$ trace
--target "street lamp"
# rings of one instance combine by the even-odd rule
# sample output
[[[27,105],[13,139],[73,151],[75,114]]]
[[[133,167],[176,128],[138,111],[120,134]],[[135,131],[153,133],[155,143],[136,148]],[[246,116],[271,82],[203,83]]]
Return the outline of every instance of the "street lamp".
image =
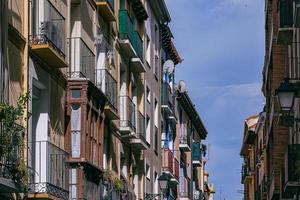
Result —
[[[294,84],[289,83],[288,79],[285,79],[283,83],[281,83],[279,87],[275,92],[276,96],[277,95],[280,106],[280,108],[283,113],[285,113],[289,114],[293,106],[295,98],[295,93],[296,91],[293,85]]]
[[[146,193],[145,196],[145,200],[156,199],[154,198],[161,196],[162,194],[163,198],[164,198],[167,192],[169,180],[170,180],[169,176],[167,174],[163,173],[158,179],[159,186],[161,191],[162,191],[162,193],[156,194],[152,194]]]
[[[166,190],[168,187],[169,178],[167,174],[166,175],[165,173],[161,175],[158,179],[159,184],[160,188],[162,191],[166,191]]]

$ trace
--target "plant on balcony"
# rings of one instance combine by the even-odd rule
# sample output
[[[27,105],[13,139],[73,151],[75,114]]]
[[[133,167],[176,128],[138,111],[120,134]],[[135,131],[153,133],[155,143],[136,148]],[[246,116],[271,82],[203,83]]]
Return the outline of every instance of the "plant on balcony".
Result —
[[[109,169],[105,169],[104,173],[103,174],[103,179],[108,182],[111,182],[113,179],[113,174],[112,170]]]
[[[30,113],[25,113],[26,107],[28,102],[30,98],[29,93],[20,96],[15,106],[7,103],[0,104],[0,122],[2,126],[0,134],[0,165],[4,167],[3,176],[8,177],[20,184],[25,185],[28,181],[28,170],[24,158],[24,145],[25,127],[18,125],[23,120],[27,121],[30,116]]]
[[[112,185],[115,190],[121,190],[123,188],[123,184],[122,180],[121,180],[116,176],[112,170],[108,169],[107,168],[104,172],[103,177],[104,180],[108,183]]]
[[[117,191],[122,189],[123,188],[123,184],[122,179],[121,181],[118,177],[114,177],[113,182],[114,187]]]

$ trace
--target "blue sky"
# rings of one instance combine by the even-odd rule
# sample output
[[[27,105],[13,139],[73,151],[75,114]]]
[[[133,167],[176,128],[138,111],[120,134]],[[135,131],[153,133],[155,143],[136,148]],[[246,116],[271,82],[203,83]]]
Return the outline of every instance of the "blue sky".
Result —
[[[243,189],[240,180],[241,160],[239,154],[243,131],[244,119],[249,116],[260,112],[264,103],[261,91],[262,70],[264,53],[264,1],[258,0],[166,0],[172,19],[170,26],[174,34],[176,47],[184,60],[176,69],[176,79],[186,81],[189,93],[199,112],[208,130],[209,134],[207,141],[210,145],[210,159],[207,164],[207,168],[210,172],[210,179],[214,184],[217,191],[215,200],[220,198],[220,191],[223,199],[234,200],[239,200],[243,198],[237,191]]]

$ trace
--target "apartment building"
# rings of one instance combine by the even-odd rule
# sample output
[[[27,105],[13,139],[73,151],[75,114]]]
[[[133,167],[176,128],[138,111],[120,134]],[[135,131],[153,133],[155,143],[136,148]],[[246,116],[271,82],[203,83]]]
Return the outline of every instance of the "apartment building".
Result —
[[[30,2],[26,9],[30,11],[29,24],[29,41],[28,82],[31,99],[29,105],[29,109],[32,114],[29,122],[28,137],[28,167],[34,172],[29,176],[28,199],[34,199],[45,198],[52,199],[56,198],[61,199],[68,199],[68,172],[67,163],[69,155],[65,145],[66,143],[66,120],[65,113],[66,109],[65,104],[67,80],[65,75],[68,67],[68,55],[66,39],[67,38],[68,22],[70,18],[67,11],[70,6],[69,2],[65,1],[51,1],[45,0],[41,1],[35,0]]]
[[[244,186],[244,196],[245,200],[254,200],[255,196],[255,172],[256,168],[255,164],[255,152],[254,143],[255,145],[256,132],[255,132],[258,121],[259,116],[251,116],[245,120],[244,128],[243,141],[243,142],[240,154],[243,157],[242,172],[241,182]]]
[[[180,92],[175,86],[175,66],[182,61],[174,45],[172,32],[167,24],[172,20],[164,1],[140,0],[60,0],[33,0],[29,1],[9,0],[0,2],[1,28],[0,36],[1,92],[0,116],[2,103],[15,105],[20,95],[29,93],[30,99],[26,108],[31,114],[29,120],[23,118],[17,123],[26,129],[20,137],[24,143],[24,148],[18,149],[14,142],[16,131],[7,142],[1,142],[1,149],[11,149],[8,153],[0,153],[1,160],[0,175],[0,199],[112,199],[160,199],[163,193],[168,199],[193,199],[193,193],[201,194],[208,190],[208,175],[205,171],[205,146],[200,142],[206,138],[207,132],[195,108],[186,92]],[[167,190],[161,189],[160,178],[166,176],[168,181]],[[9,130],[2,126],[1,136]],[[20,166],[25,167],[19,172]]]
[[[266,15],[265,34],[266,39],[265,52],[265,61],[263,71],[263,85],[262,89],[266,99],[265,111],[266,115],[265,126],[265,141],[266,148],[265,169],[267,193],[267,199],[299,199],[299,180],[297,170],[297,161],[300,157],[299,156],[298,140],[299,136],[298,123],[297,119],[299,114],[299,104],[297,96],[294,98],[298,90],[297,84],[299,80],[299,29],[299,20],[298,16],[299,12],[299,2],[291,0],[285,1],[281,0],[275,1],[265,1],[265,11]],[[282,92],[290,91],[291,97],[286,99],[282,98]],[[283,103],[289,103],[286,105]]]
[[[263,80],[262,91],[266,99],[266,103],[263,112],[259,114],[254,132],[251,132],[252,137],[251,141],[244,140],[241,153],[244,157],[246,161],[249,157],[252,161],[244,163],[242,177],[245,189],[245,198],[250,199],[299,199],[300,192],[299,175],[299,158],[300,160],[298,117],[299,119],[299,100],[298,96],[299,66],[299,11],[300,5],[298,1],[288,0],[282,0],[272,1],[266,0],[265,5],[265,60],[263,70]]]
[[[0,2],[0,12],[1,16],[0,23],[0,40],[0,96],[1,112],[0,133],[1,162],[0,171],[0,198],[2,199],[21,198],[24,191],[25,182],[22,178],[23,168],[26,164],[26,150],[22,147],[27,138],[26,131],[27,123],[23,116],[16,115],[11,113],[6,114],[3,110],[5,106],[3,105],[10,105],[17,106],[19,97],[24,91],[27,91],[28,78],[27,80],[28,66],[27,67],[28,59],[28,13],[26,9],[28,6],[28,1],[15,1],[9,0]],[[16,121],[11,121],[9,120],[12,115],[18,116]],[[26,107],[24,111],[26,113],[27,109]]]
[[[261,112],[258,116],[258,119],[255,130],[254,152],[255,168],[255,175],[254,173],[255,179],[255,198],[258,199],[265,200],[267,199],[266,182],[266,167],[267,165],[265,161],[266,161],[266,143],[267,139],[265,131],[265,120],[266,120],[265,116],[265,112]]]
[[[176,109],[178,120],[176,127],[177,132],[175,144],[176,151],[175,152],[175,158],[177,158],[179,162],[179,185],[177,189],[178,193],[178,198],[184,200],[188,200],[193,199],[194,193],[204,193],[204,182],[205,178],[200,176],[204,176],[204,160],[202,160],[202,156],[204,152],[205,148],[200,142],[205,139],[207,135],[207,132],[203,123],[195,107],[186,91],[185,84],[181,81],[179,83],[175,92],[176,96]]]

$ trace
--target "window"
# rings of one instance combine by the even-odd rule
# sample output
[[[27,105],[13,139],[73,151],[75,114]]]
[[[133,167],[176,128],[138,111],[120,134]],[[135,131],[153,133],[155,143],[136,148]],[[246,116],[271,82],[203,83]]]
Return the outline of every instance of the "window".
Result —
[[[80,105],[72,105],[71,118],[71,156],[74,157],[80,157],[81,147],[80,145],[81,141],[81,109]]]
[[[71,97],[74,98],[81,98],[81,90],[71,90]]]
[[[155,96],[154,103],[154,124],[157,128],[158,127],[159,113],[158,105],[158,101],[156,97]]]
[[[158,55],[155,55],[154,65],[153,69],[154,71],[153,72],[156,79],[157,81],[158,79],[159,65],[159,59]]]
[[[150,104],[151,102],[151,95],[150,88],[147,86],[146,90],[147,100]]]
[[[154,150],[156,154],[157,156],[158,154],[159,149],[158,136],[158,129],[155,125],[154,136]]]
[[[77,199],[77,176],[76,169],[70,169],[69,172],[69,194],[71,199]]]
[[[149,34],[146,34],[145,38],[146,36],[145,42],[146,40],[146,60],[148,64],[148,67],[152,68],[151,67],[151,44],[150,39],[148,35]]]
[[[155,40],[154,38],[155,45],[155,49],[158,53],[159,49],[159,30],[157,24],[154,25],[155,35]]]
[[[150,140],[151,130],[151,121],[149,115],[147,115],[146,120],[146,139],[149,144],[150,144],[151,140],[150,142],[151,138]]]
[[[154,175],[154,193],[157,194],[159,193],[159,189],[158,178],[158,174],[155,170]]]
[[[146,178],[149,180],[151,180],[150,171],[150,167],[146,162],[145,175],[146,173]]]

